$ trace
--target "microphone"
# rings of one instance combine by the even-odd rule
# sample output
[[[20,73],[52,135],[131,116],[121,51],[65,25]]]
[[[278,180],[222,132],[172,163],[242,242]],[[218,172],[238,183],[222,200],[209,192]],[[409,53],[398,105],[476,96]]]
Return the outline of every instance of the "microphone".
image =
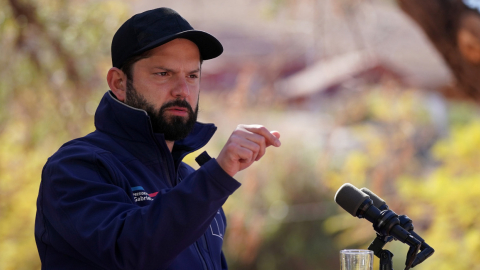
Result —
[[[408,256],[405,269],[409,269],[415,260],[415,254],[417,254],[421,246],[421,242],[413,236],[401,226],[398,216],[396,213],[390,210],[386,210],[380,211],[374,204],[371,198],[353,185],[346,183],[340,187],[335,196],[335,202],[354,217],[363,218],[367,220],[373,224],[373,227],[377,234],[383,237],[386,236],[392,236],[399,241],[407,244],[411,247],[409,253],[413,256]]]
[[[374,205],[381,210],[388,210],[389,208],[385,201],[378,196],[374,193],[365,187],[364,187],[359,190],[361,191],[367,195],[372,199]]]
[[[335,199],[336,203],[353,216],[361,219],[364,218],[373,223],[373,227],[381,236],[392,236],[403,243],[414,245],[421,244],[418,240],[413,237],[410,233],[400,226],[400,222],[397,215],[392,210],[381,211],[375,206],[369,196],[351,184],[347,183],[347,184],[342,185],[335,195]]]
[[[434,249],[427,244],[424,239],[414,232],[414,227],[411,219],[404,215],[399,216],[400,225],[411,234],[414,238],[418,239],[421,243],[421,247],[420,248],[421,252],[417,255],[415,260],[412,265],[413,267],[421,263],[428,258],[434,253]],[[385,201],[378,196],[367,188],[363,187],[363,188],[359,189],[364,193],[370,197],[376,207],[380,210],[389,210],[389,208]]]

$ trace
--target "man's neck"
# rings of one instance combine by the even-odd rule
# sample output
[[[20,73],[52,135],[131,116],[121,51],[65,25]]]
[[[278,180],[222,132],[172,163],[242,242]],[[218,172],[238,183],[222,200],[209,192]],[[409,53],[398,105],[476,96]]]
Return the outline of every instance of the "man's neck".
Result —
[[[167,146],[169,149],[171,153],[174,145],[174,143],[176,141],[166,141]]]

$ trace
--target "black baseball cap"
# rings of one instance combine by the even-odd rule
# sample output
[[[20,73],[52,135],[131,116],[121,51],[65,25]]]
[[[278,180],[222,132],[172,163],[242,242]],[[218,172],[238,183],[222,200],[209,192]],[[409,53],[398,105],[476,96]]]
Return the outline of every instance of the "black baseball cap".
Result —
[[[177,38],[184,38],[193,42],[198,46],[200,54],[203,60],[211,59],[219,56],[223,51],[223,47],[219,41],[213,36],[203,31],[196,30],[182,17],[175,11],[169,8],[158,8],[134,15],[129,19],[118,29],[113,38],[111,48],[112,63],[114,67],[121,68],[127,59],[159,46]]]

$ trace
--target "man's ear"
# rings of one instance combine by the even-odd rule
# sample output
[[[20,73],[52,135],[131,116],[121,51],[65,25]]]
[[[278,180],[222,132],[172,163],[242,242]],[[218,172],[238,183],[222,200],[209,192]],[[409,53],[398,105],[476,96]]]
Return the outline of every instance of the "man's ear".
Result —
[[[107,82],[110,88],[110,89],[115,95],[119,101],[124,102],[125,102],[126,94],[127,82],[127,78],[123,71],[115,67],[113,67],[108,71],[107,76]]]

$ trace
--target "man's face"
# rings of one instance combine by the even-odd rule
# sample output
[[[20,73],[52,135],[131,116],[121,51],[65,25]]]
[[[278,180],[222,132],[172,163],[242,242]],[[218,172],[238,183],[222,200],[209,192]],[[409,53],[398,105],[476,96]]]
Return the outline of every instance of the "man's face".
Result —
[[[150,117],[153,129],[155,133],[163,133],[167,141],[175,141],[185,138],[190,132],[196,122],[198,109],[198,99],[200,84],[200,56],[198,48],[193,42],[185,39],[176,39],[154,49],[150,53],[150,57],[142,59],[135,63],[132,69],[132,74],[133,80],[127,82],[126,98],[125,103],[133,107],[145,110]]]

